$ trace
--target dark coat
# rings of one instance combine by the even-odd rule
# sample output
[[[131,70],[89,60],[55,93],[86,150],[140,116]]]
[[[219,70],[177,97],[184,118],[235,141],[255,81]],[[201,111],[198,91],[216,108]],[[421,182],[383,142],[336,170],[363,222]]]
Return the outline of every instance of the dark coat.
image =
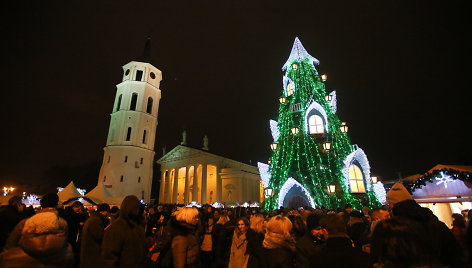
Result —
[[[103,260],[101,254],[101,248],[104,234],[104,230],[107,224],[107,217],[99,212],[92,212],[91,216],[85,223],[82,233],[81,241],[80,262],[80,268],[95,267],[103,267],[104,265]]]
[[[146,257],[148,249],[147,246],[143,227],[138,220],[139,219],[138,214],[140,202],[135,196],[128,196],[122,201],[120,214],[117,220],[113,221],[105,230],[102,245],[102,256],[105,263],[106,267],[138,267],[147,261]]]
[[[60,216],[66,220],[68,225],[68,240],[74,249],[74,251],[78,251],[80,243],[80,239],[78,239],[79,235],[80,230],[81,231],[82,227],[79,223],[84,223],[87,219],[86,215],[83,213],[75,213],[72,208],[72,206],[68,206],[64,211],[60,213]]]
[[[321,241],[311,235],[309,230],[305,235],[296,242],[296,266],[302,268],[310,267],[309,262],[310,258],[321,251],[325,245],[324,246],[324,241]]]
[[[290,268],[295,267],[295,255],[293,251],[287,248],[283,247],[279,248],[269,249],[262,247],[258,248],[253,256],[252,261],[248,264],[248,268]]]
[[[358,268],[369,267],[369,255],[359,249],[352,246],[352,242],[346,234],[345,236],[335,237],[329,237],[326,242],[326,247],[321,250],[312,256],[310,260],[310,267],[323,268],[323,267],[330,268],[342,268],[346,267],[353,268]]]
[[[24,212],[19,212],[18,209],[12,206],[9,205],[7,206],[0,207],[0,253],[3,248],[7,239],[9,234],[19,222],[23,219],[27,217],[27,214]]]
[[[435,251],[442,265],[452,267],[462,267],[464,262],[464,254],[459,244],[447,226],[442,222],[428,209],[422,207],[413,200],[407,200],[395,204],[392,210],[394,216],[404,217],[422,224],[429,235],[428,236],[430,240],[429,243]]]
[[[195,233],[196,231],[196,226],[188,224],[185,222],[180,222],[173,218],[170,220],[172,240],[171,244],[172,256],[173,263],[175,268],[192,267],[199,267],[199,245],[197,237]]]
[[[72,249],[67,240],[67,224],[65,220],[59,217],[57,211],[51,208],[47,208],[42,210],[33,217],[20,221],[11,233],[5,246],[5,251],[2,253],[0,266],[5,268],[10,267],[73,267],[73,254]]]
[[[228,222],[223,225],[219,224],[216,224],[214,234],[214,246],[215,262],[218,267],[228,267],[228,264],[230,256],[231,250],[232,238],[234,231],[235,226],[232,223]]]

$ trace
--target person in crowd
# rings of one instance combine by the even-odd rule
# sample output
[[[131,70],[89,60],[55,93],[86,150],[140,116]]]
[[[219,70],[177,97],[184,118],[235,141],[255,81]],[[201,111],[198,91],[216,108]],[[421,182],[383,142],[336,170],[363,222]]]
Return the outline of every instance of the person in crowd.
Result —
[[[97,267],[103,267],[104,265],[101,255],[101,250],[104,233],[104,229],[108,226],[109,222],[108,218],[110,210],[110,206],[106,203],[102,203],[97,206],[97,211],[92,211],[90,216],[85,223],[83,228],[81,240],[80,261],[80,268]]]
[[[292,233],[296,241],[297,241],[302,237],[304,236],[306,232],[306,228],[305,224],[302,219],[299,213],[293,214],[294,213],[289,213],[287,217],[289,218],[292,223],[293,228],[292,229]]]
[[[4,246],[9,234],[13,229],[20,221],[28,216],[25,210],[25,206],[22,202],[22,198],[19,196],[13,196],[8,200],[8,205],[0,208],[0,253]]]
[[[72,249],[67,240],[67,222],[62,218],[58,216],[57,206],[59,199],[56,193],[51,193],[43,196],[40,202],[42,208],[35,215],[29,218],[21,220],[12,231],[5,245],[5,250],[1,255],[0,260],[0,266],[5,268],[14,267],[20,268],[21,267],[39,267],[43,268],[54,267],[74,267],[74,258]]]
[[[248,264],[248,266],[252,266],[249,263],[253,262],[253,257],[255,253],[258,249],[262,247],[262,244],[264,239],[265,231],[264,224],[264,220],[265,220],[262,214],[255,214],[250,217],[250,227],[246,233],[246,237],[248,241],[247,248],[247,252],[249,255]]]
[[[429,238],[429,242],[439,257],[440,265],[452,267],[462,267],[464,263],[464,254],[459,244],[447,226],[442,222],[428,209],[422,207],[412,199],[411,195],[401,183],[395,183],[387,194],[386,198],[389,205],[392,209],[392,213],[394,217],[403,217],[420,223],[424,229],[428,232],[427,237]]]
[[[110,211],[110,215],[111,223],[117,219],[118,219],[120,211],[120,210],[117,206],[113,206]]]
[[[310,267],[348,267],[352,268],[369,267],[369,255],[358,248],[354,248],[352,241],[347,234],[347,230],[342,215],[327,215],[320,222],[322,228],[326,229],[327,233],[326,247],[322,248],[319,252],[315,253],[310,260]]]
[[[373,233],[371,245],[371,259],[374,267],[383,267],[387,268],[402,267],[443,267],[440,263],[435,251],[429,242],[428,233],[422,224],[416,221],[403,217],[393,217],[395,218],[385,220],[378,223]]]
[[[461,214],[454,214],[452,215],[453,219],[452,226],[451,230],[454,236],[464,250],[466,249],[466,222],[463,215]]]
[[[306,223],[307,227],[307,231],[305,235],[296,242],[296,266],[302,268],[306,268],[310,266],[309,261],[312,256],[321,250],[324,245],[327,235],[327,231],[321,227],[320,222],[321,218],[320,214],[310,214],[307,218]]]
[[[292,235],[292,230],[293,226],[291,221],[285,216],[278,215],[271,218],[268,223],[263,243],[263,247],[257,250],[255,256],[255,262],[251,262],[250,268],[254,268],[258,267],[265,268],[284,268],[295,267],[295,240]]]
[[[214,235],[215,237],[214,241],[215,241],[214,251],[215,257],[215,264],[217,268],[227,268],[228,266],[230,256],[232,241],[232,237],[234,230],[234,225],[230,221],[229,217],[223,213],[219,218],[219,219],[216,223]]]
[[[74,201],[71,206],[66,207],[64,211],[59,215],[67,221],[68,227],[68,241],[71,245],[74,251],[75,263],[78,264],[80,259],[80,237],[83,225],[87,219],[87,215],[84,208],[83,204],[79,201]]]
[[[231,247],[231,251],[228,268],[243,268],[247,267],[249,256],[247,252],[247,245],[248,241],[246,235],[248,230],[250,226],[249,220],[245,217],[241,217],[237,221],[236,220],[237,224],[233,235]]]
[[[173,213],[170,221],[171,227],[171,237],[172,235],[171,246],[172,260],[175,268],[180,268],[187,267],[185,268],[198,267],[200,260],[199,253],[199,245],[196,234],[197,226],[199,218],[199,211],[193,207],[183,207]]]
[[[106,267],[138,267],[147,261],[146,256],[148,249],[146,243],[145,235],[143,225],[143,211],[140,207],[140,202],[136,196],[132,195],[125,197],[121,204],[120,209],[119,217],[110,224],[105,230],[102,245],[102,256]]]
[[[221,215],[221,211],[219,209],[215,209],[213,213],[213,217],[215,222],[216,225],[216,223],[219,219],[219,218]]]
[[[343,210],[339,213],[337,213],[343,217],[344,224],[345,222],[346,227],[348,226],[350,213],[351,213],[353,209],[351,204],[346,204]]]
[[[150,207],[148,211],[148,213],[146,217],[146,223],[145,227],[146,237],[152,237],[153,235],[153,228],[156,228],[158,219],[160,215],[157,214],[154,207]]]
[[[203,224],[203,231],[200,237],[200,253],[201,263],[202,267],[211,267],[214,259],[214,244],[215,238],[214,234],[215,228],[214,219],[212,215],[208,215]]]
[[[348,226],[347,231],[349,236],[352,240],[354,244],[355,247],[362,247],[364,241],[361,241],[362,237],[365,232],[367,228],[367,224],[364,220],[364,216],[362,212],[355,210],[350,213]]]

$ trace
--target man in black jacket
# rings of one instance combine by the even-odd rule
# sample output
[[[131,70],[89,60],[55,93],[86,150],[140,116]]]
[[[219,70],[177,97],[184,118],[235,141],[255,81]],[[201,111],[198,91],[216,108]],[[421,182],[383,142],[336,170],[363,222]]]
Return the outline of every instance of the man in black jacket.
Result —
[[[101,255],[101,248],[104,232],[104,230],[108,224],[108,216],[110,211],[110,207],[107,203],[98,204],[97,211],[92,212],[90,218],[86,221],[82,231],[81,243],[80,260],[80,268],[95,267],[104,267],[103,261]]]
[[[296,263],[297,267],[305,268],[310,266],[309,261],[312,256],[321,251],[324,245],[326,239],[327,233],[326,229],[321,227],[320,222],[321,216],[318,214],[310,214],[307,218],[306,222],[307,228],[307,232],[296,243]]]

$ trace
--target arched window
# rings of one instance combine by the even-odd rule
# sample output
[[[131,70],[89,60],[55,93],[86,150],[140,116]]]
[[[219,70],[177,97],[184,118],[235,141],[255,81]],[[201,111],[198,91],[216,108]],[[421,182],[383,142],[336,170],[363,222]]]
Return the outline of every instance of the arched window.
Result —
[[[153,100],[152,97],[148,97],[147,106],[146,112],[150,114],[152,113]]]
[[[132,96],[130,106],[130,110],[131,110],[135,111],[136,109],[138,94],[139,93],[133,93]]]
[[[116,111],[119,111],[120,109],[122,98],[122,94],[120,94],[118,98],[117,106],[116,107]]]
[[[132,128],[130,127],[129,126],[127,130],[126,141],[130,141]]]
[[[144,129],[142,143],[145,144],[146,144],[146,137],[147,131],[145,130]]]
[[[310,134],[319,134],[324,133],[323,121],[321,117],[318,115],[313,115],[309,117],[309,130]]]
[[[351,192],[354,193],[365,193],[365,189],[363,175],[361,169],[356,164],[352,164],[349,169],[349,177]]]

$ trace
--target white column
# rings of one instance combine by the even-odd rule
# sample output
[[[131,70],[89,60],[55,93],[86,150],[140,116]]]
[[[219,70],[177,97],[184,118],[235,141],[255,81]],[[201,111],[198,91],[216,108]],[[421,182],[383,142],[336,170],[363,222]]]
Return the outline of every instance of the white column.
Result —
[[[189,174],[190,166],[187,166],[186,169],[185,178],[185,182],[184,199],[184,204],[188,204],[189,202],[189,187],[190,189],[189,180]]]
[[[221,173],[221,167],[220,169],[217,165],[216,180],[216,201],[220,202],[221,204],[222,200],[222,181],[220,173]]]
[[[207,164],[205,163],[203,164],[202,165],[202,191],[201,189],[202,197],[202,205],[207,203]]]
[[[172,199],[172,203],[175,204],[177,203],[178,187],[178,181],[179,169],[181,169],[177,167],[175,170],[174,175],[174,183]]]
[[[165,202],[164,196],[165,188],[165,178],[166,170],[162,171],[160,183],[159,196],[159,198],[158,203],[161,204]]]
[[[170,199],[171,195],[171,191],[170,187],[171,183],[170,184],[171,173],[171,169],[168,169],[166,173],[165,186],[165,191],[164,195],[165,199],[164,199],[166,204],[170,203],[171,201]]]
[[[192,200],[190,201],[194,201],[198,202],[198,187],[199,189],[197,173],[198,168],[198,164],[196,164],[195,166],[194,164],[194,169],[193,186],[193,191]]]

